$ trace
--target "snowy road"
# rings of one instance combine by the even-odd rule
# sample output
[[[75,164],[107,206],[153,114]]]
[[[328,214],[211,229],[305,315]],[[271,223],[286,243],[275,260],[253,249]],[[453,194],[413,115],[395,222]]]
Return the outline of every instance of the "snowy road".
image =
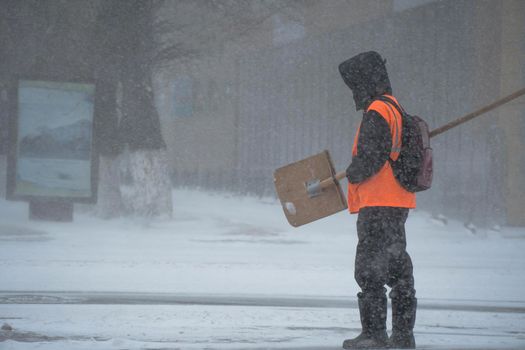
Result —
[[[7,323],[15,321],[21,329],[5,330],[0,331],[0,339],[7,349],[25,349],[38,344],[39,349],[71,348],[78,349],[203,349],[338,349],[342,339],[355,335],[359,330],[358,312],[356,300],[331,298],[258,296],[194,295],[184,295],[163,293],[71,292],[19,292],[0,292],[0,321]],[[522,326],[525,319],[525,304],[458,300],[421,300],[418,312],[418,323],[416,334],[421,349],[523,349],[525,331]],[[468,319],[468,326],[463,322]],[[441,322],[445,317],[446,323]]]
[[[356,298],[358,290],[353,277],[353,261],[356,242],[355,217],[342,213],[298,229],[291,228],[284,219],[281,207],[274,201],[177,189],[174,193],[174,219],[148,221],[132,218],[103,220],[76,211],[73,223],[36,222],[27,220],[27,203],[0,202],[0,327],[0,349],[20,350],[227,349],[340,349],[343,339],[356,336],[360,329]],[[415,333],[419,349],[456,350],[525,350],[525,229],[503,227],[500,232],[482,231],[474,234],[459,222],[434,220],[427,213],[414,211],[407,222],[408,248],[414,262],[417,294],[419,304]]]
[[[327,308],[357,308],[357,300],[346,298],[325,298],[321,297],[287,296],[228,295],[196,294],[192,295],[184,294],[160,293],[108,292],[72,292],[4,291],[0,291],[0,304],[18,304],[33,305],[37,304],[68,305],[74,304],[79,305],[195,305],[222,306],[248,306],[271,307]],[[418,309],[495,313],[508,313],[525,314],[525,302],[500,302],[477,300],[461,300],[419,300]]]

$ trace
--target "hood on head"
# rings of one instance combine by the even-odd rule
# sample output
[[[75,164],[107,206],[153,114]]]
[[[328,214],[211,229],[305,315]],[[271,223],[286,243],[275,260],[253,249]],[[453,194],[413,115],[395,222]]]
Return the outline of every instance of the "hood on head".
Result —
[[[384,94],[391,94],[392,91],[385,64],[387,62],[377,52],[373,51],[361,53],[345,61],[339,65],[339,71],[346,85],[352,90],[353,96],[356,106],[356,110],[365,109],[374,98]]]

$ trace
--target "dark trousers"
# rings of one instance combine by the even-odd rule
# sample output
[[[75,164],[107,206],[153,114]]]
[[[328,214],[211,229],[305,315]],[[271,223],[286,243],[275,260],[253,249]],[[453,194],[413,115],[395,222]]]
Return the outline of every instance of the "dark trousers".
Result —
[[[362,291],[360,297],[381,298],[386,294],[385,284],[392,288],[390,297],[398,299],[413,298],[415,295],[412,260],[406,250],[405,224],[409,210],[404,208],[392,207],[368,207],[360,209],[358,216],[357,229],[359,239],[356,252],[355,269],[355,278]]]

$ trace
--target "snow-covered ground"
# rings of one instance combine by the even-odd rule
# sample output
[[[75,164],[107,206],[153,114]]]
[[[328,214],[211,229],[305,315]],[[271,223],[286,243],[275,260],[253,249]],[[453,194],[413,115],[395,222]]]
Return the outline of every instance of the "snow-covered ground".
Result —
[[[345,338],[356,336],[360,327],[356,300],[357,286],[353,279],[353,264],[356,242],[355,217],[343,212],[300,228],[289,227],[277,201],[179,189],[173,192],[174,218],[161,220],[128,219],[104,220],[76,212],[74,223],[62,223],[29,221],[27,203],[0,201],[0,323],[13,330],[0,330],[0,349],[274,349],[338,349]],[[475,235],[458,222],[435,220],[422,211],[412,211],[407,224],[408,250],[413,259],[419,306],[415,334],[420,349],[525,349],[525,228],[503,227],[499,232],[479,230]]]

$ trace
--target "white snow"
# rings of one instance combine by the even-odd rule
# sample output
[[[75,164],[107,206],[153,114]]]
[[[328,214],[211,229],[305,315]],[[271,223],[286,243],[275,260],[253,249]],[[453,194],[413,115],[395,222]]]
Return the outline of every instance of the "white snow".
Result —
[[[77,210],[73,223],[29,221],[27,203],[0,201],[0,324],[9,323],[14,331],[0,331],[0,349],[191,349],[339,348],[343,339],[357,335],[360,327],[356,300],[357,286],[353,279],[353,266],[356,242],[355,217],[343,212],[300,228],[289,227],[278,201],[189,190],[178,189],[173,192],[174,218],[160,220],[130,219],[102,220]],[[434,220],[426,212],[412,211],[407,222],[408,249],[414,263],[419,307],[415,332],[419,349],[525,349],[525,228],[502,227],[499,232],[479,230],[474,234],[458,222]],[[106,302],[78,303],[74,300],[96,296],[112,299]],[[114,303],[120,298],[138,298],[138,302]],[[177,303],[182,300],[199,302]]]

